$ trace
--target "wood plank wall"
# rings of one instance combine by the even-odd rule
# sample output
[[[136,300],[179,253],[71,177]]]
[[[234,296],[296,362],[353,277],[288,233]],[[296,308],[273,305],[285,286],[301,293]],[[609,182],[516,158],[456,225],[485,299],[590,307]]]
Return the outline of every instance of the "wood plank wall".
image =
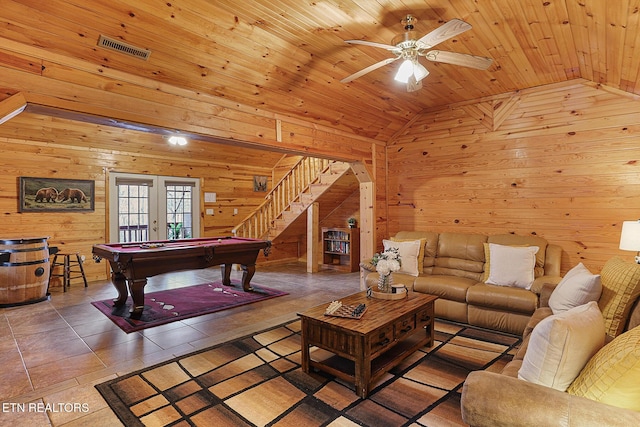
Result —
[[[375,220],[375,237],[374,241],[380,246],[368,252],[375,252],[382,249],[382,239],[386,238],[390,235],[388,217],[389,219],[389,213],[388,192],[390,187],[388,184],[387,148],[372,145],[372,166],[375,198],[374,202]],[[375,253],[366,253],[361,246],[362,258],[370,258]]]
[[[388,213],[389,235],[408,229],[495,234],[500,233],[535,234],[563,247],[562,273],[581,261],[593,271],[599,271],[608,259],[617,255],[631,261],[636,254],[618,250],[622,221],[640,219],[640,101],[636,96],[582,80],[540,87],[501,97],[495,97],[422,114],[388,146]]]
[[[202,192],[217,192],[217,203],[203,205],[216,211],[214,216],[202,215],[204,236],[228,235],[237,222],[263,201],[265,193],[253,192],[253,175],[271,176],[271,168],[280,155],[257,150],[241,149],[191,141],[184,153],[161,146],[154,147],[150,138],[157,137],[141,133],[137,139],[122,141],[117,134],[121,131],[84,124],[86,134],[82,141],[69,131],[65,134],[51,129],[47,124],[51,119],[36,116],[5,123],[0,128],[0,211],[2,215],[0,239],[49,236],[49,246],[57,246],[64,252],[78,252],[86,257],[85,267],[88,281],[107,278],[107,263],[96,264],[92,262],[91,249],[93,244],[107,241],[106,230],[106,185],[108,171],[202,178]],[[18,212],[18,176],[90,179],[96,182],[95,212],[70,213],[50,212],[44,213]],[[213,152],[213,158],[204,159],[200,151],[208,149]],[[260,159],[261,167],[248,160],[252,154]],[[79,124],[69,121],[64,127],[71,129]],[[14,137],[15,133],[23,133],[23,138]],[[233,209],[238,209],[238,215],[233,215]],[[39,133],[40,140],[36,140],[35,132]]]
[[[545,86],[502,97],[453,106],[448,109],[424,113],[388,147],[389,173],[389,231],[391,235],[400,230],[411,229],[491,234],[508,233],[537,235],[563,247],[562,273],[580,262],[597,272],[610,257],[618,255],[632,261],[635,254],[618,250],[622,221],[640,219],[640,105],[638,97],[579,79],[569,83]]]

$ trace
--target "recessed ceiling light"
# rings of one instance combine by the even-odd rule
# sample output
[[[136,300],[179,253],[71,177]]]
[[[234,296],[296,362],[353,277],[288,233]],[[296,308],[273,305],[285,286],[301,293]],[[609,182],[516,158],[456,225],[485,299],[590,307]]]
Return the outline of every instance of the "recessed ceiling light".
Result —
[[[188,141],[187,140],[185,137],[179,136],[177,136],[173,135],[175,136],[171,136],[168,138],[168,142],[173,145],[177,145],[182,146],[186,145]]]

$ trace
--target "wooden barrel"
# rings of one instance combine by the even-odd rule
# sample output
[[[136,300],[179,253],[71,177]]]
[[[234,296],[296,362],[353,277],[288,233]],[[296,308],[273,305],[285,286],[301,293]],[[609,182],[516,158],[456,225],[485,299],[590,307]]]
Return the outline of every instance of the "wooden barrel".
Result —
[[[39,302],[47,299],[47,292],[50,269],[49,253],[46,236],[45,238],[14,239],[0,239],[0,307],[12,306]]]

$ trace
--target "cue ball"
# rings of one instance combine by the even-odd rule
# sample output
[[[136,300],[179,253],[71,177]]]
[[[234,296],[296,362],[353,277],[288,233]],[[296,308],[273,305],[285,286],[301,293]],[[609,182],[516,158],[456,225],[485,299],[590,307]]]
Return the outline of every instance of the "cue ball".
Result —
[[[218,239],[219,244],[222,240],[220,239]]]

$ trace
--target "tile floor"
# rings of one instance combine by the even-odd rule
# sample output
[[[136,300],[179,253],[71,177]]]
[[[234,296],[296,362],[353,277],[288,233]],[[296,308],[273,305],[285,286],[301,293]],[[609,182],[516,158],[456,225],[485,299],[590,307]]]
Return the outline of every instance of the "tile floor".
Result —
[[[89,303],[93,301],[114,297],[117,293],[109,281],[91,282],[87,289],[77,280],[65,294],[59,287],[51,289],[51,300],[21,307],[0,308],[0,361],[2,374],[0,384],[0,427],[26,425],[30,427],[49,426],[116,426],[121,424],[93,386],[124,373],[147,367],[168,359],[213,345],[294,319],[297,313],[315,305],[343,297],[360,289],[359,273],[342,273],[327,269],[310,275],[302,263],[258,266],[253,282],[286,291],[289,295],[128,334],[123,332]],[[150,279],[145,291],[150,292],[192,285],[220,279],[219,267],[207,269],[165,274]],[[240,279],[242,273],[233,271],[233,277]]]

